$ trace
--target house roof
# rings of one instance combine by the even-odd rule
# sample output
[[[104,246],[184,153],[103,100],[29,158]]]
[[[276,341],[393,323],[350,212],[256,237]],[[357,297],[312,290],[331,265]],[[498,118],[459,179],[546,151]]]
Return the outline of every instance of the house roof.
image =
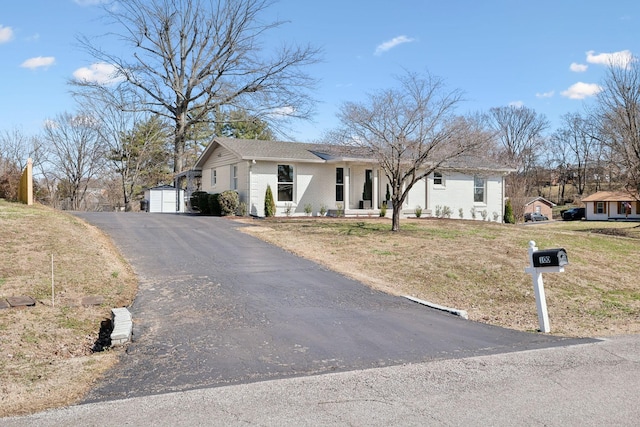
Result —
[[[634,201],[639,200],[637,196],[625,191],[600,191],[586,197],[582,199],[582,202],[614,202],[625,201],[630,202]]]
[[[241,160],[287,161],[327,163],[346,162],[353,162],[378,163],[374,151],[366,147],[342,145],[308,143],[277,141],[249,140],[221,137],[216,137],[207,147],[196,162],[194,169],[202,168],[204,164],[216,147],[221,146],[228,150]],[[496,171],[508,173],[514,171],[514,169],[498,164],[476,156],[464,155],[444,163],[442,169],[471,169]]]
[[[537,201],[539,201],[552,207],[557,205],[545,198],[541,197],[536,197],[531,199],[526,203],[525,202],[525,206],[527,206]]]

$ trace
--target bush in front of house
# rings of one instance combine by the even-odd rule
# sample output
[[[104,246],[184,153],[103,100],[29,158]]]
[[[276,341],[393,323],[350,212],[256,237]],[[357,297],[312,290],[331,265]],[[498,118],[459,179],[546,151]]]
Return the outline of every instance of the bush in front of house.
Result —
[[[200,213],[204,215],[209,215],[211,214],[211,210],[209,204],[209,199],[211,195],[208,193],[206,193],[202,195],[201,194],[198,201],[200,209]]]
[[[191,209],[195,211],[202,212],[201,203],[203,198],[207,196],[208,194],[207,192],[201,191],[196,191],[191,194],[190,199],[190,203]]]
[[[505,204],[504,222],[510,224],[515,224],[515,218],[510,198],[509,200],[508,198]]]
[[[272,191],[269,185],[267,185],[267,190],[266,188],[264,207],[265,217],[271,217],[275,216],[276,212],[276,207],[272,192]]]
[[[220,209],[220,214],[223,216],[231,215],[235,215],[239,205],[239,195],[237,191],[232,190],[228,190],[223,192],[219,194],[218,200],[218,204]]]
[[[216,194],[210,194],[209,193],[207,202],[208,208],[208,213],[211,215],[217,216],[221,216],[221,209],[219,201],[220,194],[218,193],[214,193]]]

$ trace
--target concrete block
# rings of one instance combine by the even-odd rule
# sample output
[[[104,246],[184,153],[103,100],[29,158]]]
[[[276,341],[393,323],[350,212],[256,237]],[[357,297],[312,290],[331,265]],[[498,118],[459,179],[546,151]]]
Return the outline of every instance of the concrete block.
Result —
[[[131,314],[127,308],[112,308],[113,330],[110,336],[112,346],[117,345],[123,345],[131,339],[133,323]]]

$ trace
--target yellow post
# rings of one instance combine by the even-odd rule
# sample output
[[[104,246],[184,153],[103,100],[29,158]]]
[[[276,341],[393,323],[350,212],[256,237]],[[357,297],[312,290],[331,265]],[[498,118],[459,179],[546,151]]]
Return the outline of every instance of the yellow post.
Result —
[[[33,188],[32,165],[32,160],[30,157],[27,162],[27,165],[22,174],[20,182],[19,191],[19,200],[24,203],[28,205],[33,205]]]

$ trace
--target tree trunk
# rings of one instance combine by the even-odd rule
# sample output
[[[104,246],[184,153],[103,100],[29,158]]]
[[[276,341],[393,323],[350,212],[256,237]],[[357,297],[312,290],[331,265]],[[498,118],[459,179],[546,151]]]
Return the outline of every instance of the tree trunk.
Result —
[[[184,157],[185,147],[185,142],[187,129],[186,112],[177,113],[176,118],[174,140],[174,173],[179,173],[184,171],[185,167],[185,161]]]
[[[392,201],[393,210],[392,213],[392,226],[391,231],[395,232],[399,231],[400,217],[403,202],[394,198]]]

